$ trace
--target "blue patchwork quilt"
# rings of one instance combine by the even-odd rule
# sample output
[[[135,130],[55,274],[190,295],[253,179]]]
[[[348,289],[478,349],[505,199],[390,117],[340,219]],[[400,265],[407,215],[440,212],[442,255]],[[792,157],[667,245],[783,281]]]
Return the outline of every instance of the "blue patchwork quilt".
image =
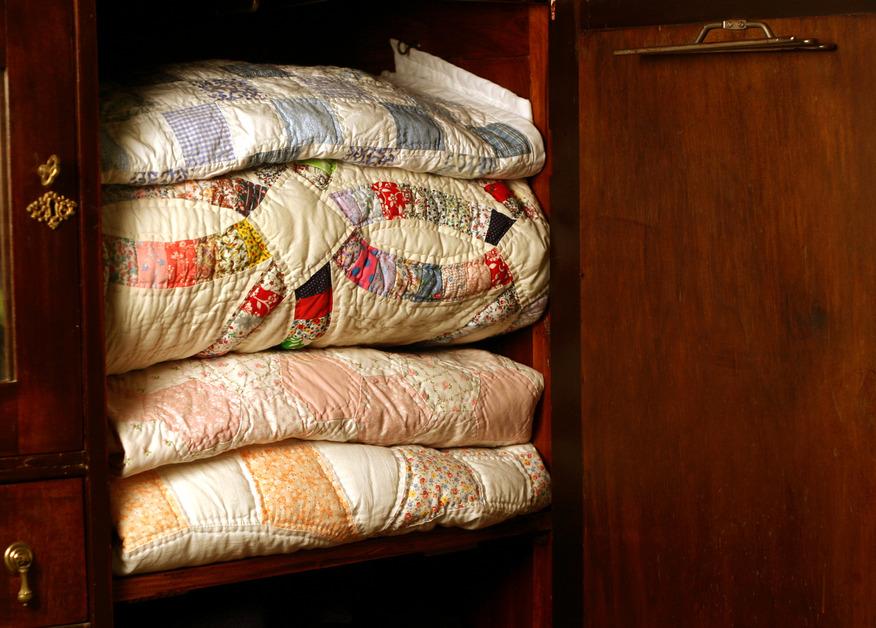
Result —
[[[357,70],[334,67],[299,67],[212,60],[164,67],[158,71],[129,77],[127,84],[108,87],[103,100],[101,138],[103,182],[133,185],[163,184],[210,177],[253,166],[284,163],[309,158],[329,158],[366,166],[387,166],[460,178],[522,178],[536,173],[545,162],[541,136],[523,112],[503,105],[503,89],[447,64],[450,72],[431,66],[426,73],[375,77]],[[413,60],[430,56],[420,52]]]

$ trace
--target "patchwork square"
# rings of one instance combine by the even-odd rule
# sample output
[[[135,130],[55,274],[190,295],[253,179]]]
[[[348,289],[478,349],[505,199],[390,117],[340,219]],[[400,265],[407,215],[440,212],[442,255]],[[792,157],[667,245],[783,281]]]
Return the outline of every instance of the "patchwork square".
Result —
[[[128,553],[148,544],[180,532],[186,528],[188,523],[180,505],[167,486],[156,472],[150,471],[121,482],[113,483],[111,488],[112,512],[117,532],[122,540],[122,549]]]
[[[494,123],[481,127],[470,127],[472,131],[492,147],[497,157],[510,157],[528,154],[532,152],[532,148],[526,137],[511,126],[501,123]]]
[[[515,220],[494,210],[491,214],[489,226],[485,237],[485,241],[490,244],[496,245],[513,225]]]
[[[180,110],[164,112],[163,115],[170,126],[182,150],[186,165],[192,167],[232,161],[236,159],[227,122],[216,104],[205,104]]]
[[[132,165],[129,157],[125,150],[115,141],[103,126],[100,132],[101,156],[101,168],[104,170],[115,170],[128,171],[132,169]]]
[[[444,150],[444,133],[433,117],[419,107],[394,104],[385,102],[381,104],[392,114],[396,128],[396,144],[397,148],[413,149]]]
[[[335,99],[372,100],[367,93],[355,83],[355,75],[351,73],[338,76],[324,75],[298,76],[298,81],[306,86],[322,98]]]
[[[336,481],[328,474],[321,463],[319,452],[308,443],[293,443],[284,445],[243,450],[241,457],[251,477],[256,492],[262,523],[281,529],[310,533],[315,536],[340,542],[350,541],[356,538],[357,531],[349,505]]]
[[[231,73],[244,78],[284,78],[289,76],[289,74],[276,66],[264,64],[254,64],[243,62],[224,65],[223,69]]]
[[[297,299],[301,299],[319,294],[325,293],[331,290],[331,276],[329,264],[326,264],[303,284],[295,290],[295,295]]]
[[[340,127],[334,114],[326,102],[313,98],[298,98],[296,99],[280,99],[274,100],[275,107],[285,126],[292,152],[297,152],[300,147],[312,144],[339,144],[341,135]]]
[[[218,101],[251,100],[260,100],[266,98],[253,84],[241,79],[210,79],[208,80],[198,80],[191,82],[196,86],[203,90],[213,98]]]

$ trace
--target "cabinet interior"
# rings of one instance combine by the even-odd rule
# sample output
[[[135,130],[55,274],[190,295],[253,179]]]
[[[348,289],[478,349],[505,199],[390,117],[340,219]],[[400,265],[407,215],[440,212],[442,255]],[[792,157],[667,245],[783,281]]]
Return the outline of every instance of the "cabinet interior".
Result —
[[[413,622],[425,626],[487,625],[530,626],[547,609],[549,597],[536,598],[549,580],[550,513],[541,513],[476,532],[443,529],[388,539],[375,539],[347,546],[118,579],[113,583],[117,620],[126,625],[150,625],[152,617],[181,617],[179,625],[196,625],[192,608],[224,609],[229,618],[239,612],[268,621],[289,601],[289,590],[297,591],[296,608],[329,593],[340,600],[339,591],[358,591],[345,602],[355,608],[333,608],[329,602],[315,604],[326,612],[308,618],[304,625],[392,625],[385,613],[392,609],[397,625],[411,625],[397,600],[434,595],[445,599],[456,588],[461,598],[444,600],[448,610]],[[532,101],[536,125],[547,139],[547,48],[548,8],[545,4],[470,2],[408,2],[354,3],[329,0],[314,2],[275,1],[249,2],[138,2],[97,2],[99,72],[103,81],[157,64],[207,58],[223,58],[288,64],[349,66],[375,73],[392,68],[391,37],[425,50],[499,84]],[[540,370],[546,378],[546,393],[538,409],[534,429],[534,442],[550,469],[550,410],[547,327],[544,320],[531,327],[477,344]],[[548,167],[530,182],[546,214],[550,214]],[[234,582],[280,575],[272,579],[240,584]],[[464,580],[448,588],[447,582],[465,573]],[[178,597],[147,602],[170,594]],[[477,588],[476,600],[467,596]],[[247,614],[247,605],[259,608]],[[223,585],[201,592],[186,592]]]

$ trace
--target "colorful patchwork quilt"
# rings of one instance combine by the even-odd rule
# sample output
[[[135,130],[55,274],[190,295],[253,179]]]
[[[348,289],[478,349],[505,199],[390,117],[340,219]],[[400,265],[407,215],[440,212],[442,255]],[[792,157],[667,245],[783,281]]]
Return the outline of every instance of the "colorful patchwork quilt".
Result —
[[[442,350],[424,353],[388,353],[362,347],[230,355],[218,358],[164,363],[108,379],[108,411],[124,453],[121,475],[133,475],[162,465],[195,460],[252,444],[279,442],[288,438],[360,442],[379,445],[418,444],[440,447],[511,445],[529,442],[534,409],[544,387],[541,373],[508,359],[475,349]]]
[[[105,186],[103,215],[108,373],[118,373],[188,356],[212,357],[233,351],[253,352],[275,347],[291,348],[349,345],[453,344],[473,341],[528,325],[538,319],[546,306],[548,282],[548,226],[526,183],[456,179],[387,168],[370,168],[318,159],[261,167],[215,179],[157,186]]]
[[[113,522],[119,538],[114,568],[118,574],[140,573],[346,543],[374,536],[394,535],[441,526],[479,528],[546,507],[550,499],[550,478],[531,444],[494,449],[460,449],[440,451],[412,445],[388,448],[346,443],[291,441],[276,445],[249,447],[203,461],[169,466],[115,481],[111,488]]]
[[[107,87],[102,99],[101,151],[103,183],[146,185],[204,178],[259,165],[313,158],[336,159],[368,166],[387,166],[464,178],[519,178],[532,175],[542,168],[545,156],[542,141],[519,98],[500,87],[424,53],[413,51],[405,56],[396,73],[379,78],[357,70],[343,68],[266,65],[213,60],[164,67],[156,71],[126,77],[127,84]]]

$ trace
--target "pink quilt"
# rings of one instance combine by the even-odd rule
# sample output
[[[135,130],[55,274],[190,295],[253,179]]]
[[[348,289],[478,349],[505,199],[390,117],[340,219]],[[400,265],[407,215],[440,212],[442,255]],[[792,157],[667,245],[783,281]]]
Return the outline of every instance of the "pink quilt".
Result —
[[[163,465],[194,460],[252,444],[275,442],[290,438],[336,441],[354,441],[380,445],[417,444],[439,447],[494,446],[524,443],[529,441],[534,410],[543,389],[543,378],[539,372],[500,356],[473,349],[439,350],[421,353],[395,353],[363,348],[336,348],[291,352],[277,351],[170,362],[108,378],[108,409],[123,451],[121,475],[131,475]]]

